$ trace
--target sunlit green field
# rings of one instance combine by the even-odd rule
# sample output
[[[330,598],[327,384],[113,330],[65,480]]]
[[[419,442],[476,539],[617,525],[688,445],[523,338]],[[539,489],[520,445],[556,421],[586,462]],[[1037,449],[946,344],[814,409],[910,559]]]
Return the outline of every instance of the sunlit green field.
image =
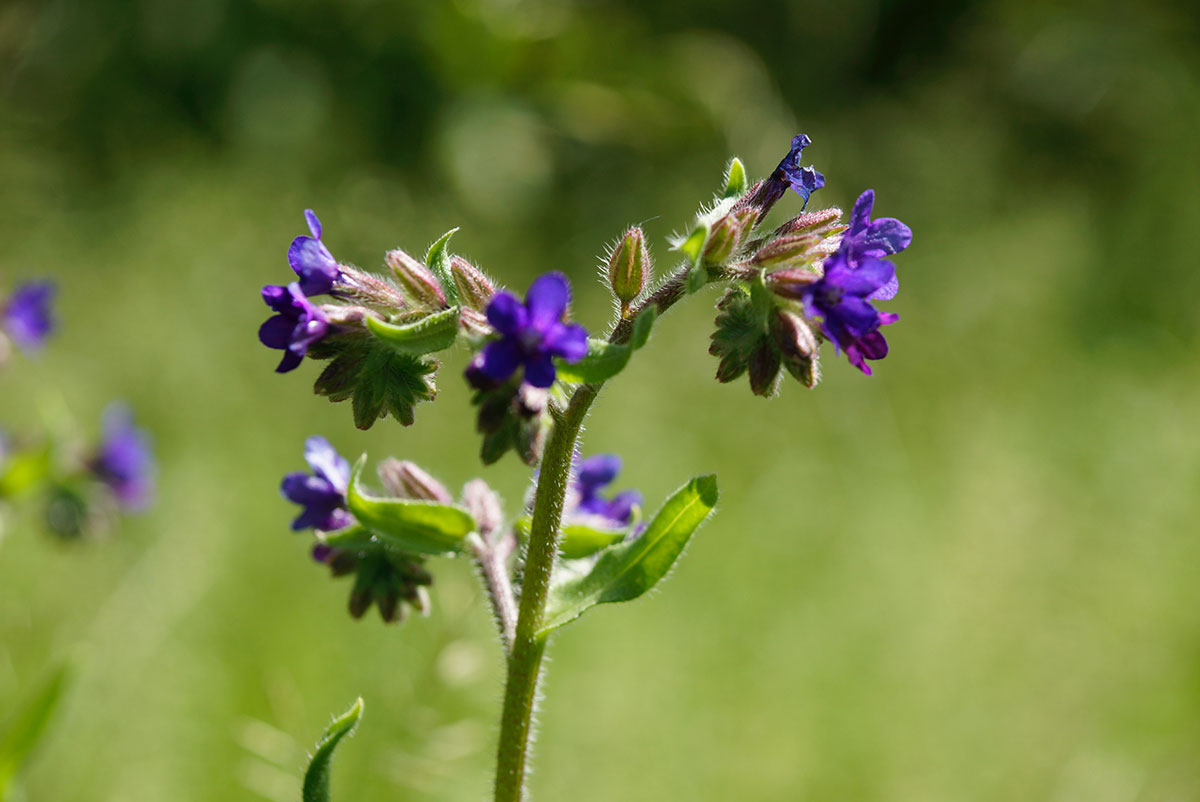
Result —
[[[466,562],[437,562],[433,615],[395,627],[345,614],[348,587],[311,562],[277,483],[302,465],[303,437],[321,432],[347,454],[412,458],[454,488],[481,474],[517,509],[530,477],[513,457],[481,469],[460,352],[443,365],[436,404],[421,406],[410,429],[386,419],[366,433],[353,429],[349,408],[312,396],[313,364],[283,376],[255,333],[267,313],[257,289],[291,276],[284,254],[313,206],[336,257],[374,270],[393,246],[417,252],[455,225],[454,247],[518,290],[550,268],[573,278],[576,317],[599,330],[611,311],[594,271],[605,246],[629,223],[643,220],[661,269],[673,266],[666,242],[717,189],[727,157],[740,154],[754,176],[770,172],[798,130],[813,136],[810,158],[829,180],[812,203],[848,207],[863,188],[877,189],[877,212],[911,224],[889,355],[867,379],[826,349],[823,383],[812,392],[791,381],[773,402],[713,380],[711,288],[670,313],[631,367],[600,396],[585,434],[585,451],[623,454],[622,486],[641,487],[652,506],[693,474],[717,472],[723,501],[662,590],[633,604],[600,608],[553,639],[531,789],[536,800],[806,800],[1139,802],[1200,799],[1200,376],[1195,255],[1200,77],[1195,14],[1164,3],[1108,11],[999,2],[918,14],[924,34],[874,4],[729,10],[701,3],[688,18],[654,5],[482,0],[401,6],[205,2],[178,17],[152,3],[113,3],[114,12],[29,1],[0,9],[0,286],[41,274],[59,281],[61,331],[37,361],[19,358],[0,375],[0,424],[11,430],[66,419],[91,434],[108,399],[127,398],[155,437],[160,491],[155,506],[101,542],[61,543],[40,530],[32,508],[8,521],[0,546],[0,720],[65,658],[75,665],[73,689],[24,780],[28,800],[296,800],[306,751],[332,714],[362,694],[367,710],[358,734],[337,754],[335,800],[480,800],[489,791],[503,671],[487,609]]]

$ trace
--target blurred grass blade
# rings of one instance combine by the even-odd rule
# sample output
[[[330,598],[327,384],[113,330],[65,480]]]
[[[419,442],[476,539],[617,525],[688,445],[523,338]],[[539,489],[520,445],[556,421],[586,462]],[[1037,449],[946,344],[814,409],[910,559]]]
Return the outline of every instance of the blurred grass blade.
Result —
[[[0,736],[0,802],[7,799],[10,786],[47,730],[47,726],[59,704],[68,685],[70,672],[67,666],[62,666],[54,673],[36,695],[21,708],[7,724]]]
[[[712,513],[718,498],[716,478],[711,474],[692,479],[667,500],[639,538],[604,548],[590,573],[557,584],[551,587],[544,624],[539,634],[545,634],[575,619],[597,604],[627,601],[638,597],[655,585],[670,571],[692,534]]]
[[[359,721],[363,711],[363,700],[360,696],[346,713],[334,720],[318,742],[310,761],[304,777],[302,796],[303,802],[330,802],[330,789],[331,763],[334,751],[343,737],[351,733]]]
[[[464,538],[476,529],[476,523],[470,514],[460,508],[426,501],[375,497],[363,491],[360,479],[366,460],[365,453],[356,465],[347,490],[347,506],[360,523],[372,530],[381,542],[409,552],[418,554],[441,555],[462,551],[465,547]]]

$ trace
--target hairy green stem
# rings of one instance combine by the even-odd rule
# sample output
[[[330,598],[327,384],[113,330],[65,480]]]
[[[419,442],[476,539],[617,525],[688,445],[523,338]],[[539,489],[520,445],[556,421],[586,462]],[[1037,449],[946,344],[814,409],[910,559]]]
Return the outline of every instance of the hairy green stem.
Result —
[[[603,384],[589,384],[577,388],[563,411],[557,412],[541,461],[515,631],[507,661],[507,678],[504,698],[494,791],[494,802],[520,802],[523,798],[533,716],[542,660],[546,644],[542,626],[553,566],[559,549],[561,518],[577,439],[588,412]],[[631,320],[648,307],[655,306],[660,314],[682,297],[687,267],[675,271],[634,309],[629,316],[615,327],[609,339],[616,344],[627,341],[632,330]]]

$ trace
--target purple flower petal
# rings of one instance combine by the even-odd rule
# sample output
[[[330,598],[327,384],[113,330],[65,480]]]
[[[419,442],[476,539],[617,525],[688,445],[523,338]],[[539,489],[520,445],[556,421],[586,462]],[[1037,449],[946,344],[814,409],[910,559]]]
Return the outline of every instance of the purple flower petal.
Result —
[[[847,293],[859,296],[867,296],[884,286],[895,276],[895,267],[889,262],[878,259],[868,259],[855,268],[847,268],[837,263],[826,275]]]
[[[289,264],[299,277],[302,291],[309,296],[328,293],[341,275],[337,262],[323,243],[311,237],[299,236],[293,240],[288,253]]]
[[[547,388],[554,384],[556,376],[556,371],[550,354],[540,354],[526,359],[524,377],[525,382],[535,387],[542,388]]]
[[[128,509],[142,509],[149,503],[153,489],[152,477],[154,462],[148,435],[133,423],[132,413],[126,405],[117,403],[110,405],[104,414],[103,435],[97,454],[90,462],[91,470],[99,479],[108,484],[120,504]]]
[[[557,272],[551,272],[538,277],[532,284],[527,292],[525,304],[529,314],[529,326],[543,332],[548,331],[552,325],[561,321],[565,313],[570,300],[570,286],[565,276]]]
[[[317,475],[327,480],[335,489],[344,494],[347,488],[350,477],[351,467],[347,460],[342,457],[327,439],[319,435],[312,435],[305,441],[305,460]]]
[[[509,378],[521,364],[522,356],[518,343],[512,339],[505,338],[487,344],[481,353],[482,359],[479,369],[486,376],[496,381],[503,381]]]
[[[303,362],[303,355],[298,354],[291,350],[285,350],[284,354],[280,362],[274,370],[278,373],[286,373],[291,371],[298,367]]]
[[[506,291],[495,293],[486,310],[488,321],[496,331],[503,335],[514,337],[519,336],[527,325],[528,315],[526,308],[518,298]]]
[[[632,518],[633,508],[642,506],[643,500],[642,494],[635,490],[627,490],[619,493],[609,502],[607,516],[615,521],[628,524]]]
[[[313,238],[317,239],[321,239],[322,229],[319,219],[312,209],[306,209],[304,213],[305,219]]]
[[[6,330],[18,345],[28,350],[34,350],[41,346],[54,327],[50,312],[50,306],[56,291],[55,285],[49,281],[34,281],[17,286],[5,306],[0,311],[0,327]]]
[[[620,470],[622,465],[620,457],[614,454],[600,454],[580,461],[577,466],[577,480],[586,496],[586,490],[594,491],[614,481]]]
[[[259,338],[261,343],[269,348],[282,350],[288,347],[292,333],[296,325],[281,314],[277,314],[267,319],[259,328]]]
[[[870,213],[873,207],[875,197],[873,189],[867,189],[857,198],[850,215],[850,225],[845,237],[852,238],[861,233],[866,231],[870,222]]]
[[[889,300],[893,298],[897,295],[899,287],[898,277],[893,275],[891,279],[874,292],[868,296],[868,300]]]
[[[588,352],[587,331],[579,324],[560,324],[550,326],[543,341],[543,346],[547,352],[564,359],[567,363],[575,363],[584,358]]]

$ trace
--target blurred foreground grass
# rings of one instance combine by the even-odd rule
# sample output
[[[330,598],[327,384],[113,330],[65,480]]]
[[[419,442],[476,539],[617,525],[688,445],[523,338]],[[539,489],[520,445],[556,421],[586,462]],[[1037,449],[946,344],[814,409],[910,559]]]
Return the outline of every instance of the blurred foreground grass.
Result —
[[[710,380],[716,363],[706,352],[712,297],[700,297],[662,322],[651,344],[596,405],[585,449],[625,455],[621,485],[642,487],[652,505],[693,473],[717,471],[724,501],[662,592],[633,606],[598,610],[554,640],[534,780],[535,799],[1183,800],[1200,798],[1200,538],[1200,435],[1194,306],[1195,155],[1196,53],[1148,21],[1145,41],[1127,32],[1115,52],[1134,65],[1158,43],[1155,80],[1138,88],[1118,74],[1094,105],[1075,111],[1070,70],[1115,32],[1068,17],[1038,27],[1007,4],[968,20],[968,40],[995,46],[897,87],[861,88],[851,109],[804,105],[814,161],[830,180],[819,201],[848,206],[863,186],[876,186],[879,212],[911,223],[917,239],[903,258],[892,353],[867,380],[827,352],[824,383],[813,393],[791,383],[774,403]],[[177,138],[148,152],[116,146],[118,166],[104,178],[76,174],[77,158],[10,125],[0,129],[0,266],[6,278],[45,273],[61,281],[63,330],[36,367],[18,362],[1,378],[0,420],[17,428],[60,403],[89,426],[109,397],[128,397],[154,435],[161,462],[159,503],[108,543],[61,547],[19,521],[0,544],[0,710],[8,710],[63,653],[78,657],[78,683],[27,781],[30,800],[295,799],[304,754],[331,714],[363,694],[368,714],[335,763],[335,799],[475,800],[488,788],[502,671],[489,621],[466,564],[439,563],[432,618],[390,628],[345,616],[346,582],[330,582],[286,527],[292,511],[276,494],[279,476],[301,467],[302,438],[322,432],[346,453],[413,458],[453,486],[479,473],[459,353],[444,366],[438,403],[421,407],[411,430],[383,420],[369,434],[353,431],[348,410],[308,395],[313,367],[277,377],[274,355],[256,343],[260,285],[288,277],[284,253],[307,205],[318,209],[335,256],[371,267],[398,244],[417,251],[452,225],[464,225],[453,245],[516,288],[552,267],[572,275],[580,320],[599,328],[608,306],[590,278],[602,243],[642,219],[666,268],[665,239],[716,186],[727,150],[745,156],[754,175],[770,169],[798,125],[785,110],[789,60],[755,53],[714,33],[661,36],[617,16],[592,42],[661,43],[662,61],[638,86],[608,89],[581,81],[592,62],[557,67],[555,91],[468,90],[496,53],[441,69],[458,84],[436,122],[416,121],[431,140],[428,164],[398,166],[293,128],[294,105],[264,106],[274,87],[323,87],[265,57],[250,61],[231,106],[229,146]],[[640,100],[668,93],[656,78],[720,46],[730,87],[701,80],[673,122],[651,127]],[[511,458],[481,473],[518,505],[526,476]],[[1006,120],[991,86],[1029,86],[1025,116]],[[1142,136],[1137,154],[1106,162],[1120,134]],[[352,127],[327,116],[325,134],[358,149]],[[659,138],[622,143],[622,121]]]

